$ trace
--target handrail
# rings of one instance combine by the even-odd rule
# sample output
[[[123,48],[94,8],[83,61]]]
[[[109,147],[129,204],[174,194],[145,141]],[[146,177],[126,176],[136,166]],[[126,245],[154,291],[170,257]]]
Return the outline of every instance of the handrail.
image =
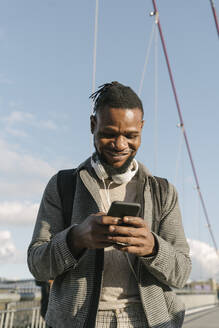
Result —
[[[22,322],[23,325],[24,323],[26,328],[45,328],[46,324],[44,320],[40,314],[40,307],[33,307],[29,308],[21,308],[23,309],[12,308],[0,311],[0,328],[7,328],[20,327],[20,324],[15,321],[23,320],[22,319],[22,318],[18,319],[17,317],[23,312],[30,312],[30,315],[25,317],[25,322],[26,323]]]
[[[38,301],[41,299],[41,291],[39,290],[35,292],[29,291],[31,292],[17,292],[17,291],[5,293],[0,293],[0,303],[12,302],[27,301],[39,300]]]
[[[176,294],[180,294],[195,295],[216,295],[217,293],[217,291],[211,290],[206,290],[200,289],[200,290],[180,289],[174,289],[174,291]]]

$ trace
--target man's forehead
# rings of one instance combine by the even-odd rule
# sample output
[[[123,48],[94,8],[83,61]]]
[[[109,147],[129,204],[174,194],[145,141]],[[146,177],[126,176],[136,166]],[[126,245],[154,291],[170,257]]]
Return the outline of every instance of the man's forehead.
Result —
[[[142,114],[140,110],[136,108],[134,109],[115,108],[111,108],[101,113],[97,116],[97,120],[98,128],[100,131],[113,130],[119,130],[117,129],[124,131],[136,131],[140,129],[141,129],[143,120],[142,119]]]
[[[105,107],[98,111],[97,110],[96,116],[99,117],[103,118],[111,116],[120,115],[125,115],[126,117],[131,119],[137,115],[137,116],[141,116],[141,118],[143,118],[143,114],[141,109],[137,107],[133,108],[113,107],[105,106]]]

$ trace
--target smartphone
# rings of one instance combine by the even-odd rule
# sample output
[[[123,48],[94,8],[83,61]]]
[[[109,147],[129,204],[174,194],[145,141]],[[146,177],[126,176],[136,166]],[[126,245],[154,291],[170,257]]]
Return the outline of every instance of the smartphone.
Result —
[[[113,201],[111,205],[109,210],[107,214],[109,216],[118,217],[122,218],[125,216],[135,216],[135,217],[139,216],[141,208],[141,205],[138,203],[130,203],[122,201]]]
[[[122,218],[125,216],[139,216],[141,208],[141,205],[138,203],[130,203],[122,201],[113,201],[111,205],[109,210],[107,214],[109,216],[118,217]],[[124,243],[116,242],[118,243],[113,243],[119,246],[126,246],[126,244]],[[121,223],[120,225],[125,226],[130,226],[130,225],[125,223]]]

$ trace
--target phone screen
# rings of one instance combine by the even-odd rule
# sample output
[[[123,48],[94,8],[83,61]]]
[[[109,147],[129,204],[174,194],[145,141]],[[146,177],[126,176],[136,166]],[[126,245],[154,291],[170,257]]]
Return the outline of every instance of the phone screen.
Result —
[[[125,216],[138,216],[140,213],[141,205],[138,203],[131,203],[119,201],[116,201],[112,203],[107,215],[109,216],[113,216],[122,218]]]
[[[138,203],[132,203],[117,201],[116,201],[112,203],[110,208],[107,214],[109,216],[119,217],[122,218],[125,216],[139,216],[141,208],[141,205]],[[126,246],[126,244],[124,243],[114,243],[121,246]],[[129,226],[131,225],[121,222],[120,225],[125,226]]]

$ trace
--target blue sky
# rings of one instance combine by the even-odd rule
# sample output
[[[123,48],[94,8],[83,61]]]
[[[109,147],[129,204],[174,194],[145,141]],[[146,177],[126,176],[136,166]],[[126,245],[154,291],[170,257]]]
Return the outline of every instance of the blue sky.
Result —
[[[74,167],[91,154],[93,148],[89,128],[89,118],[92,104],[88,97],[91,93],[94,34],[95,0],[72,1],[68,0],[48,0],[28,1],[2,0],[0,4],[0,214],[0,276],[24,278],[31,277],[26,265],[26,250],[31,238],[37,209],[45,186],[50,177],[58,170],[62,168]],[[219,232],[218,172],[219,162],[218,144],[219,98],[218,86],[219,82],[219,44],[209,0],[158,1],[157,5],[180,103],[189,140],[202,191],[217,243]],[[179,121],[160,40],[157,44],[158,72],[158,109],[156,130],[154,117],[155,63],[155,42],[153,38],[152,46],[141,95],[145,111],[145,124],[141,146],[137,158],[144,163],[154,174],[165,177],[176,184],[182,209],[185,232],[190,241],[195,267],[192,278],[199,278],[218,275],[218,261],[212,249],[212,245],[198,198],[190,165],[184,143],[179,148],[181,132],[177,125]],[[104,83],[116,80],[138,91],[154,18],[148,15],[154,9],[150,0],[99,0],[96,83],[96,87]],[[219,1],[214,2],[219,13]]]

